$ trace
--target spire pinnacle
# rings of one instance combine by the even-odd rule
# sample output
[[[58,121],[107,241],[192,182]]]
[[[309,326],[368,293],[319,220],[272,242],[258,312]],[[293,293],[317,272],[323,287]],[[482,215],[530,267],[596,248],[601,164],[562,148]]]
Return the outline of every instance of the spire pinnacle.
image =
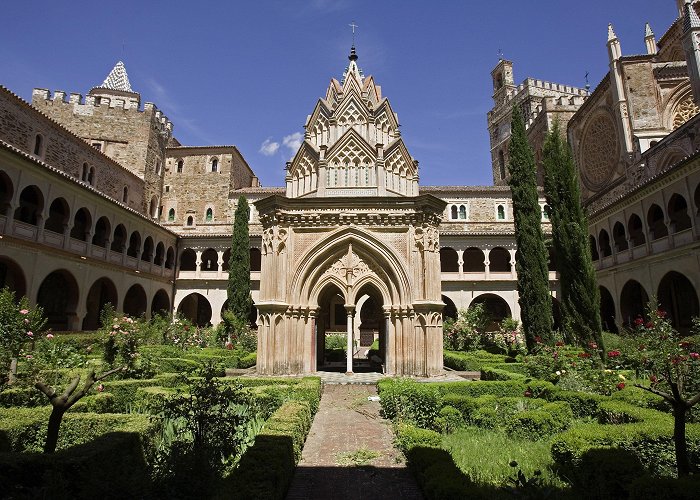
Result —
[[[611,22],[608,26],[608,42],[610,42],[614,40],[617,40],[617,36],[615,33],[612,23]]]
[[[645,25],[645,37],[653,37],[654,35],[653,30],[652,30],[650,25],[648,21]]]
[[[127,73],[123,62],[119,60],[99,88],[128,92],[134,92],[131,87]]]
[[[357,61],[358,59],[358,58],[354,44],[353,44],[351,48],[350,54],[347,58],[351,61]]]
[[[700,28],[700,18],[692,4],[692,0],[686,0],[684,8],[684,30],[689,31],[696,28]]]

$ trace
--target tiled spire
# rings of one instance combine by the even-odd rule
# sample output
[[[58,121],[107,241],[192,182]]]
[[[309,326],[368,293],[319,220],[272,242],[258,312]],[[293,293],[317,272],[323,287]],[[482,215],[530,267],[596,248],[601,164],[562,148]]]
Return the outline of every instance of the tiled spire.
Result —
[[[102,88],[127,92],[134,92],[131,87],[125,67],[122,61],[118,61],[105,80],[98,88]]]

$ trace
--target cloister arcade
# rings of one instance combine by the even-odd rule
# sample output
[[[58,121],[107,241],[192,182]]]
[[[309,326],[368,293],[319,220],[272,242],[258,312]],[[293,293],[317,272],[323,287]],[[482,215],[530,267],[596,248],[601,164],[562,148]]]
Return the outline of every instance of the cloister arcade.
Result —
[[[616,331],[621,327],[632,327],[636,319],[644,316],[647,302],[653,297],[657,298],[660,308],[666,312],[674,327],[685,334],[689,331],[692,317],[700,315],[699,299],[700,281],[700,262],[693,247],[700,238],[700,173],[696,172],[680,179],[671,179],[646,196],[630,198],[629,202],[616,204],[616,210],[592,220],[590,239],[592,257],[597,270],[601,300],[601,318],[605,329]]]

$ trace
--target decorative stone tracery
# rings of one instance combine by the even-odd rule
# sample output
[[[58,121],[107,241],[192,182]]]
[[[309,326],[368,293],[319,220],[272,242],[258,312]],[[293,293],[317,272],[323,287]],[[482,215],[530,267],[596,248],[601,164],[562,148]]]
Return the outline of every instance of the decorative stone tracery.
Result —
[[[610,179],[615,170],[619,155],[619,147],[614,122],[608,114],[600,114],[591,121],[583,136],[581,151],[581,159],[583,167],[584,181],[591,189],[602,187]]]
[[[674,130],[678,128],[683,124],[700,112],[700,109],[693,100],[692,97],[688,97],[679,104],[676,109],[674,115],[672,128]]]

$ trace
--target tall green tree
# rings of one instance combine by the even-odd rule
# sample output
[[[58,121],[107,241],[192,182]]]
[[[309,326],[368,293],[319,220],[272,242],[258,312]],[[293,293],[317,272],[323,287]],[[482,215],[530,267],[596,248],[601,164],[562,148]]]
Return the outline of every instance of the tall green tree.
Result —
[[[533,152],[528,142],[523,118],[520,109],[515,105],[512,113],[511,136],[508,167],[510,176],[509,183],[511,189],[517,250],[516,257],[516,268],[518,280],[519,303],[521,311],[521,318],[527,346],[530,351],[534,348],[538,340],[545,343],[551,343],[553,319],[546,251],[541,224],[541,210],[538,197],[535,161]]]
[[[600,298],[588,240],[588,228],[586,216],[581,204],[580,189],[571,150],[561,134],[559,123],[555,123],[553,128],[548,134],[543,148],[544,180],[545,192],[550,211],[553,245],[557,258],[557,266],[561,291],[561,306],[564,332],[567,340],[584,345],[594,342],[599,346],[599,351],[604,353],[600,315]]]
[[[238,201],[234,217],[231,251],[229,263],[229,276],[227,292],[228,302],[228,309],[240,320],[247,320],[252,303],[250,285],[250,247],[248,222],[249,218],[249,206],[246,198],[242,195]]]

